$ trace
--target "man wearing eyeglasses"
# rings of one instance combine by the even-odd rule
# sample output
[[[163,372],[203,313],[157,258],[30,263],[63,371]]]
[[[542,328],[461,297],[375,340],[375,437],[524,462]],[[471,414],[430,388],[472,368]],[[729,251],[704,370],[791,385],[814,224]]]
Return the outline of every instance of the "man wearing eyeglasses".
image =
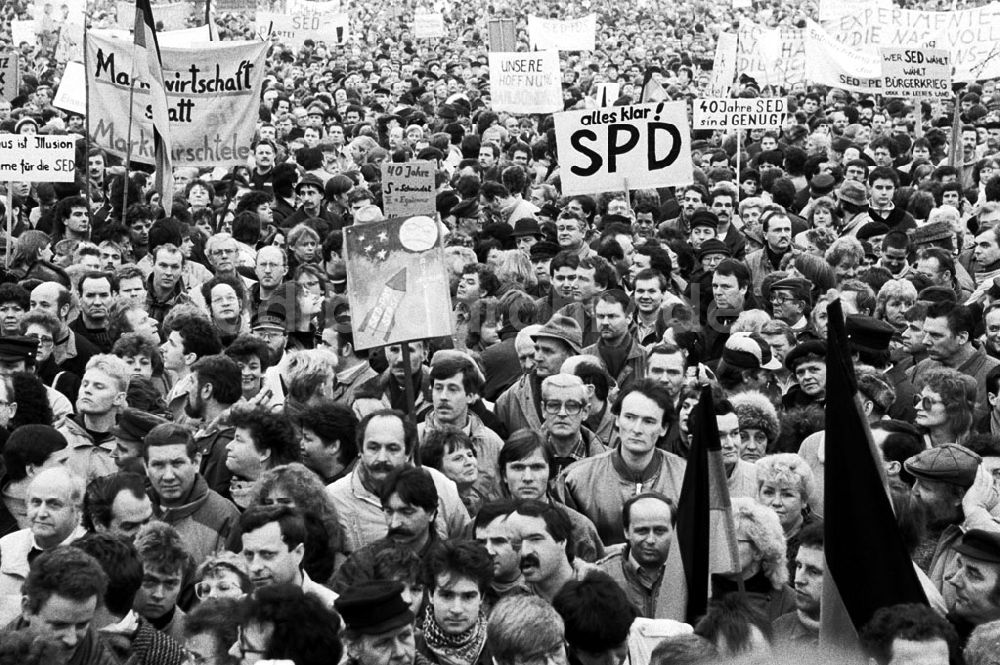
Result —
[[[774,317],[787,323],[800,339],[802,334],[809,328],[808,316],[810,309],[812,284],[808,280],[798,277],[787,277],[773,283],[770,288],[770,300]]]
[[[556,475],[574,462],[606,452],[606,447],[593,433],[582,425],[590,413],[587,388],[580,377],[572,374],[555,374],[544,379],[542,383],[542,407],[544,414],[544,429],[547,442],[552,452]]]
[[[248,290],[257,282],[253,279],[245,277],[237,272],[238,245],[236,240],[229,233],[217,233],[209,238],[206,244],[205,251],[216,277],[238,277],[243,283]]]

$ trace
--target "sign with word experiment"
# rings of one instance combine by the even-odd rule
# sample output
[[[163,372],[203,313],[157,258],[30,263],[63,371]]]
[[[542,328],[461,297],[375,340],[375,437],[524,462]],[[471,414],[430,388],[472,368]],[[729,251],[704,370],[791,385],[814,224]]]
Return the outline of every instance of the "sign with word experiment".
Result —
[[[431,216],[397,217],[371,224],[349,226],[344,229],[344,251],[349,287],[348,292],[352,328],[356,348],[365,349],[400,342],[452,334],[452,308],[440,226]]]
[[[264,42],[214,42],[187,49],[161,47],[164,81],[167,93],[173,165],[204,166],[224,166],[246,163],[256,126],[256,112],[264,77],[264,59],[269,45]],[[131,159],[144,164],[154,164],[154,144],[152,122],[152,104],[147,83],[149,77],[144,57],[133,59],[136,50],[131,41],[111,39],[93,35],[87,41],[89,68],[87,73],[91,142],[121,157],[126,157],[131,143]],[[129,137],[130,91],[134,83],[134,97],[131,109],[133,128]],[[130,74],[137,71],[135,82]]]
[[[76,137],[69,135],[26,135],[0,134],[0,181],[41,182],[72,182],[75,178],[75,151]]]
[[[693,129],[767,128],[780,126],[784,119],[787,111],[787,100],[783,98],[708,98],[693,100]]]
[[[559,113],[554,115],[556,137],[564,195],[586,194],[622,190],[626,184],[631,189],[690,184],[694,180],[686,102],[659,102],[655,103]]]
[[[888,96],[923,98],[950,99],[952,95],[952,67],[950,54],[947,50],[926,48],[882,47],[880,53],[882,63],[883,85],[882,94]]]
[[[550,113],[564,108],[559,59],[557,51],[539,51],[527,53],[489,53],[491,108],[496,111],[506,111],[514,113]]]
[[[435,168],[430,161],[412,161],[405,163],[383,162],[381,166],[383,202],[384,211],[387,217],[428,214],[433,216],[436,212]]]

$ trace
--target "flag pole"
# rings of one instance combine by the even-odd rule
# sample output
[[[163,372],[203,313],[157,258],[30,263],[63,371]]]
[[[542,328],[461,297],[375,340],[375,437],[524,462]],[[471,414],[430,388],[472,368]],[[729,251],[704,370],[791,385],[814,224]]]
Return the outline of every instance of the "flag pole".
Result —
[[[87,81],[90,75],[89,71],[88,42],[88,28],[87,26],[89,15],[84,13],[83,52],[83,56],[85,72],[84,87],[84,95],[85,107],[84,112],[85,134],[85,147],[84,170],[87,201],[88,218],[92,220],[91,201],[91,179],[89,175],[89,154],[91,147],[90,114],[90,87]]]

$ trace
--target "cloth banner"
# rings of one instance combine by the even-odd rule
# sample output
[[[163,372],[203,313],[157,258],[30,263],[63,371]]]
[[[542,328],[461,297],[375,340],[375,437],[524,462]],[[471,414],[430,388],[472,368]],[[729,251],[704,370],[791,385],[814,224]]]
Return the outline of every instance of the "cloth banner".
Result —
[[[807,19],[806,33],[807,77],[812,82],[828,85],[845,90],[864,93],[881,93],[882,84],[881,59],[878,55],[852,48],[836,40],[817,23]]]
[[[179,30],[187,27],[187,19],[191,12],[191,5],[187,2],[152,5],[153,17],[157,26],[162,25],[164,30]],[[133,30],[135,26],[135,3],[121,0],[116,2],[117,12],[117,27],[127,30]]]
[[[302,47],[308,38],[316,42],[333,43],[342,43],[347,39],[349,16],[339,10],[333,11],[298,11],[290,14],[271,12],[256,12],[256,33],[263,39],[267,39],[269,35],[284,44],[296,47]]]
[[[776,28],[768,28],[747,20],[742,20],[737,34],[738,40],[736,63],[736,71],[753,78],[762,86],[770,85],[785,86],[804,82],[806,78],[805,34],[802,30],[790,27]]]
[[[258,105],[264,76],[264,61],[268,44],[263,42],[212,42],[185,49],[161,48],[165,84],[169,103],[172,158],[174,165],[209,166],[246,164],[256,126]],[[131,158],[139,163],[154,164],[154,151],[151,102],[147,84],[142,80],[145,64],[132,62],[132,44],[125,40],[111,39],[94,34],[88,40],[89,68],[86,82],[90,86],[89,107],[92,143],[124,158],[131,138]],[[128,136],[130,82],[132,71],[138,71],[134,94],[132,134]]]
[[[529,15],[528,20],[529,43],[532,50],[591,51],[595,49],[596,31],[596,14],[590,14],[585,16],[574,19],[561,20]]]

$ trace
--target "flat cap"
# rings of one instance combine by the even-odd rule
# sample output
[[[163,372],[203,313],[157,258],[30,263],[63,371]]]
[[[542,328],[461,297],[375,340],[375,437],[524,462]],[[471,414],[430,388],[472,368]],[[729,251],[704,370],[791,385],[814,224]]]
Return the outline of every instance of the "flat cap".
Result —
[[[529,249],[529,257],[531,261],[539,261],[551,259],[559,253],[560,249],[557,243],[542,240],[536,243]]]
[[[904,462],[904,468],[912,475],[917,478],[951,484],[966,488],[972,485],[981,460],[979,455],[965,447],[955,444],[945,444],[922,451],[918,454],[911,457]]]
[[[963,535],[959,543],[953,547],[958,552],[968,557],[978,560],[993,563],[1000,563],[1000,533],[978,529],[971,529]]]
[[[583,336],[580,324],[572,317],[556,314],[533,335],[531,339],[548,338],[556,339],[563,342],[569,346],[574,354],[579,354],[581,349]]]
[[[17,361],[22,360],[33,362],[37,353],[39,342],[36,338],[24,336],[6,336],[0,338],[0,360],[7,361]]]
[[[111,434],[117,438],[125,441],[142,442],[145,437],[154,427],[170,422],[164,418],[132,407],[126,407],[121,413],[117,423],[111,430]]]
[[[402,597],[403,587],[402,583],[397,581],[375,580],[352,585],[334,602],[335,608],[343,619],[346,627],[362,634],[375,635],[412,623],[414,615]]]
[[[788,291],[797,299],[808,303],[812,302],[810,297],[813,284],[808,280],[802,277],[790,276],[778,280],[770,285],[770,293],[772,294],[776,291]]]
[[[811,194],[816,197],[823,196],[833,191],[836,183],[834,177],[826,173],[821,173],[814,176],[810,181],[809,186]]]
[[[954,232],[951,225],[945,221],[935,221],[923,225],[909,231],[912,244],[917,246],[933,242],[952,238]]]
[[[845,326],[849,341],[853,347],[875,352],[888,350],[892,338],[897,332],[891,324],[872,317],[859,315],[849,315],[846,319]]]

